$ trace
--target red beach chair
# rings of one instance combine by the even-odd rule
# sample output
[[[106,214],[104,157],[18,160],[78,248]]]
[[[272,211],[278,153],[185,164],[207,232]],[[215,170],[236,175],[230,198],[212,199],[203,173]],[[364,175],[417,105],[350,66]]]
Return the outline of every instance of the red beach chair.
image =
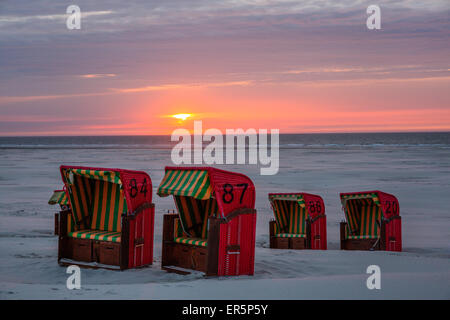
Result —
[[[111,269],[124,269],[144,266],[152,264],[153,252],[154,206],[152,202],[152,184],[149,175],[144,172],[118,169],[60,166],[62,179],[65,185],[65,194],[70,204],[59,213],[59,237],[58,262],[63,265],[77,264],[88,267],[103,267]]]
[[[253,275],[254,271],[255,232],[256,223],[255,196],[255,189],[251,180],[244,175],[208,167],[166,167],[164,177],[158,189],[158,195],[162,197],[172,195],[177,208],[177,214],[164,214],[162,253],[162,269],[187,275],[192,270],[202,271],[209,275],[223,276],[228,275]]]
[[[343,209],[345,213],[346,222],[341,222],[340,227],[341,249],[350,250],[375,250],[402,251],[401,221],[399,204],[397,198],[393,195],[379,191],[363,191],[365,192],[343,193],[340,194]]]
[[[327,250],[326,219],[324,201],[320,196],[306,193],[269,193],[269,199],[276,219],[269,222],[270,248],[287,249],[318,249]]]

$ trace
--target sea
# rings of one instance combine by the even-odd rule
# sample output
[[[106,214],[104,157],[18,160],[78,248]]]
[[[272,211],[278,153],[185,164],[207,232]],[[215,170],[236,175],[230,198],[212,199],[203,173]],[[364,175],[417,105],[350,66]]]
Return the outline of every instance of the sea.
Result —
[[[372,148],[395,147],[425,147],[450,148],[450,132],[415,132],[411,133],[335,133],[313,134],[280,134],[280,148]],[[171,141],[170,136],[160,135],[143,135],[141,136],[59,136],[25,137],[0,137],[0,150],[11,149],[127,149],[165,149],[172,148],[177,142]]]

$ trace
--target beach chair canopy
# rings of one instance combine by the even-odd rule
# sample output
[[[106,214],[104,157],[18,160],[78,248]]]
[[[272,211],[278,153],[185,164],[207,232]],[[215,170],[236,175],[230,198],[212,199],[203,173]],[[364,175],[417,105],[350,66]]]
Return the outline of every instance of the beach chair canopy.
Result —
[[[195,238],[195,240],[183,239],[179,241],[198,241],[206,239],[208,234],[208,221],[209,217],[214,216],[220,218],[224,218],[234,210],[242,208],[249,208],[254,209],[255,199],[255,193],[254,186],[251,180],[244,175],[208,167],[165,167],[165,174],[158,188],[157,194],[162,197],[173,195],[179,215],[179,224],[176,228],[175,235],[181,238]],[[198,243],[198,245],[203,245],[203,243]]]
[[[146,172],[116,169],[80,167],[61,166],[60,170],[66,189],[66,194],[72,209],[72,214],[77,230],[83,229],[114,232],[121,232],[121,215],[124,213],[130,215],[142,204],[146,202],[151,203],[152,191],[151,179]]]
[[[275,217],[275,235],[278,237],[306,237],[306,221],[308,218],[313,219],[320,215],[325,215],[325,207],[322,199],[320,196],[306,193],[270,193],[269,198]]]
[[[368,239],[381,237],[380,236],[381,219],[390,219],[391,217],[399,215],[399,204],[397,199],[395,196],[379,191],[363,191],[365,192],[345,193],[341,193],[340,196],[342,205],[347,222],[346,234],[348,239]]]
[[[63,190],[55,190],[52,195],[48,202],[49,205],[54,205],[58,204],[61,206],[65,206],[69,205],[69,201],[65,191]]]

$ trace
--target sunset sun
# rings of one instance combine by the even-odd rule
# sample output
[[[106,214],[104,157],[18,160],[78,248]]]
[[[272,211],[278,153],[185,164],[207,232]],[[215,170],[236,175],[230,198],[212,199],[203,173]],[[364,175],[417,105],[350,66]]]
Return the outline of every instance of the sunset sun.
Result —
[[[192,114],[185,113],[181,113],[179,114],[175,114],[170,117],[172,117],[177,119],[181,121],[184,121],[192,116]]]

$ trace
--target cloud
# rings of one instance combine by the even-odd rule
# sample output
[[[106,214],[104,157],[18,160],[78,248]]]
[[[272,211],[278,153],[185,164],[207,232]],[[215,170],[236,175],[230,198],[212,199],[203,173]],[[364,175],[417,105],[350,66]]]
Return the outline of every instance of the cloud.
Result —
[[[131,88],[117,88],[109,89],[109,91],[85,93],[62,94],[35,96],[0,96],[0,105],[14,103],[31,102],[45,100],[49,100],[73,98],[89,97],[111,95],[133,93],[149,92],[165,90],[188,89],[221,87],[240,86],[247,86],[253,83],[250,81],[235,81],[231,82],[200,83],[163,84]]]
[[[379,78],[369,77],[363,72],[364,76],[354,79],[320,79],[316,80],[304,79],[269,79],[259,80],[255,79],[242,81],[237,81],[205,83],[191,83],[163,84],[129,88],[112,88],[107,91],[86,93],[62,94],[35,96],[0,96],[0,105],[15,103],[32,102],[44,100],[49,100],[75,98],[138,93],[160,91],[165,91],[183,89],[214,88],[238,86],[237,87],[262,85],[275,85],[279,86],[288,85],[315,86],[315,87],[326,86],[364,86],[372,84],[409,83],[410,82],[443,82],[450,81],[450,76],[440,76],[424,75],[420,77],[395,77],[395,76]],[[329,72],[333,73],[350,72],[350,70],[344,71],[346,69],[325,69],[320,72]],[[388,71],[382,74],[390,74]],[[278,72],[282,74],[286,72]]]
[[[110,73],[106,73],[108,74],[84,74],[79,76],[79,77],[87,79],[92,79],[105,78],[116,77],[116,74]]]
[[[252,84],[252,81],[249,80],[245,81],[238,81],[224,82],[202,83],[196,83],[174,84],[169,84],[157,85],[141,87],[134,88],[114,89],[113,90],[118,93],[132,93],[154,91],[166,90],[181,89],[203,88],[214,87],[218,87],[241,86],[247,86]]]
[[[67,94],[44,95],[28,96],[0,96],[0,105],[5,104],[15,103],[32,102],[46,100],[64,99],[71,98],[89,97],[96,96],[107,95],[112,93],[104,92],[99,92],[95,93],[89,93]]]

